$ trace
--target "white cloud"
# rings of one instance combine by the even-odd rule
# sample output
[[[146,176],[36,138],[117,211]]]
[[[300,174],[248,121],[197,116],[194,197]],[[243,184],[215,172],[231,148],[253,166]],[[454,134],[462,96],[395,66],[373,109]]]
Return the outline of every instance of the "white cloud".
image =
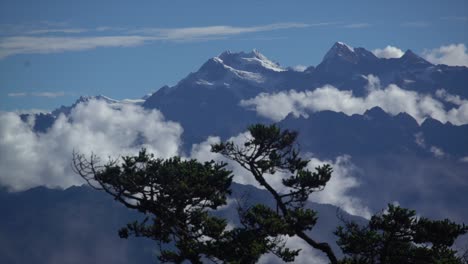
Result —
[[[442,46],[438,48],[429,50],[425,50],[423,53],[423,57],[428,61],[434,64],[445,64],[451,66],[464,66],[468,67],[468,55],[466,46],[463,44],[449,44],[451,45]]]
[[[414,135],[415,137],[415,143],[420,147],[427,150],[431,153],[432,153],[434,157],[438,158],[442,158],[446,155],[444,151],[440,148],[435,146],[431,146],[428,148],[426,144],[424,136],[422,132],[419,132]]]
[[[317,166],[327,163],[332,165],[333,171],[332,177],[323,190],[319,192],[312,193],[310,200],[315,202],[335,205],[348,213],[352,215],[357,215],[370,220],[371,214],[369,208],[365,206],[362,200],[349,194],[348,191],[361,185],[357,178],[352,175],[356,175],[357,168],[351,161],[351,156],[338,156],[335,161],[322,161],[312,158],[308,166],[309,170],[313,170]]]
[[[447,102],[460,106],[468,103],[468,100],[464,99],[463,100],[460,96],[451,94],[446,91],[447,90],[442,89],[438,89],[436,92],[436,96]]]
[[[60,115],[51,128],[44,133],[35,133],[32,128],[34,120],[23,122],[17,113],[9,112],[0,112],[0,177],[0,183],[16,191],[42,185],[50,187],[66,187],[83,183],[82,179],[71,171],[71,159],[73,150],[86,155],[95,154],[106,163],[108,157],[118,157],[115,155],[129,155],[136,154],[142,147],[146,148],[157,157],[165,158],[180,154],[182,128],[179,124],[165,120],[162,114],[156,110],[148,111],[136,105],[126,104],[119,105],[118,109],[102,101],[91,100],[87,103],[82,103],[76,106],[68,116]],[[312,201],[332,204],[340,207],[348,213],[368,217],[368,208],[358,199],[349,195],[347,191],[360,185],[353,175],[354,167],[348,156],[342,156],[333,161],[322,161],[311,157],[308,169],[312,170],[320,164],[329,163],[334,169],[333,177],[327,185],[325,190],[311,196]],[[227,162],[234,175],[234,182],[260,187],[250,173],[239,165],[211,151],[211,145],[220,142],[219,137],[209,137],[206,141],[193,145],[190,157],[203,161],[213,160]],[[287,191],[280,181],[287,175],[279,172],[268,177],[274,187],[283,192]],[[229,139],[237,144],[241,145],[252,136],[246,132]]]
[[[382,89],[379,84],[378,78],[371,75],[366,77],[369,82],[367,95],[363,97],[354,96],[352,91],[348,90],[340,90],[335,87],[328,85],[309,91],[298,92],[293,90],[270,94],[266,93],[262,93],[251,99],[241,101],[239,105],[255,110],[257,114],[271,119],[275,121],[279,121],[285,118],[289,114],[296,116],[301,116],[308,117],[308,113],[329,110],[337,112],[342,112],[348,115],[357,114],[362,114],[367,110],[377,106],[392,115],[396,115],[402,112],[405,112],[412,116],[420,124],[428,117],[444,122],[450,122],[457,125],[468,124],[468,101],[460,105],[445,111],[443,103],[429,95],[420,94],[414,91],[405,90],[393,84]]]
[[[331,165],[334,171],[331,179],[327,184],[324,190],[312,194],[309,200],[319,203],[331,204],[339,207],[348,213],[354,215],[358,215],[366,218],[370,218],[370,212],[367,206],[360,199],[350,195],[348,191],[361,185],[355,176],[356,168],[350,160],[349,156],[338,156],[335,161],[328,160],[324,161],[314,158],[309,154],[305,153],[305,155],[310,161],[307,168],[313,172],[317,166],[327,163]],[[216,153],[211,152],[211,145],[221,142],[219,137],[209,137],[206,141],[193,145],[190,157],[202,161],[207,161],[214,160],[220,162],[224,162],[228,163],[228,168],[233,171],[234,176],[233,180],[238,183],[251,185],[263,189],[248,171],[235,162],[231,161]],[[282,183],[282,179],[286,177],[286,173],[278,172],[273,175],[267,175],[268,181],[273,187],[281,192],[286,193],[289,191]],[[237,145],[242,146],[251,136],[249,132],[245,132],[227,140],[234,142]]]
[[[203,162],[206,161],[215,160],[215,161],[228,163],[229,169],[233,171],[234,176],[233,180],[238,183],[252,185],[258,188],[262,188],[246,169],[242,168],[239,164],[235,163],[219,154],[211,152],[211,145],[216,144],[221,142],[219,137],[210,136],[204,141],[198,144],[194,144],[190,154],[190,158],[193,158]],[[250,133],[246,132],[238,135],[227,140],[237,143],[235,144],[242,144],[246,141],[251,138]]]
[[[114,109],[104,102],[92,100],[88,103],[79,105],[73,109],[69,117],[61,115],[49,130],[45,133],[34,133],[29,125],[21,120],[18,114],[9,112],[0,113],[0,176],[0,182],[13,190],[22,190],[41,185],[52,187],[58,186],[65,187],[82,183],[82,179],[71,171],[71,161],[73,149],[88,156],[93,152],[105,162],[109,156],[136,154],[143,146],[158,157],[169,157],[178,154],[182,129],[179,124],[166,121],[159,111],[147,111],[138,106],[130,105],[122,105],[120,110]]]
[[[307,66],[303,65],[296,65],[292,67],[291,68],[291,69],[298,72],[302,72],[306,70],[307,68]]]
[[[380,58],[387,58],[385,59],[394,58],[399,58],[403,56],[404,54],[404,52],[400,49],[396,47],[388,45],[383,49],[376,49],[372,51],[374,54],[376,56]]]
[[[445,154],[443,150],[442,149],[435,146],[431,146],[430,151],[436,158],[441,158],[445,156]]]

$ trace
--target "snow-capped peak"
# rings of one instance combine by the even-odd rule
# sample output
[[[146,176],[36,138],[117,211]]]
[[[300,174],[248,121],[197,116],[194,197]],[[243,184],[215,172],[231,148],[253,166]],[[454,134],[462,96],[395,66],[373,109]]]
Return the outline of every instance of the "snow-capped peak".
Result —
[[[337,45],[346,47],[348,49],[353,52],[354,52],[354,48],[350,46],[343,42],[336,42]]]
[[[226,51],[222,53],[217,57],[215,57],[215,60],[220,61],[224,64],[235,69],[240,70],[246,71],[259,70],[259,66],[260,67],[267,70],[278,72],[286,71],[286,69],[282,68],[279,64],[270,60],[265,56],[258,51],[255,49],[248,53],[244,52],[240,52],[236,53],[230,51]]]
[[[209,87],[226,86],[225,83],[229,83],[231,78],[247,80],[247,81],[257,83],[264,83],[268,76],[274,72],[279,72],[288,71],[278,64],[270,60],[258,51],[254,49],[250,52],[236,52],[226,51],[215,57],[207,61],[197,72],[192,74],[186,79],[197,85],[202,86]]]

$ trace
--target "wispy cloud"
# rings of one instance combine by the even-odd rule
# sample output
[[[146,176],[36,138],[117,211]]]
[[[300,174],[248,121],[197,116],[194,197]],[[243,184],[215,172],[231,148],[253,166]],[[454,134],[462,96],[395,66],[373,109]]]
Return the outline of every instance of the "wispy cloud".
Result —
[[[99,26],[93,29],[93,30],[98,32],[115,31],[126,31],[129,29],[125,27],[119,27],[103,26]]]
[[[374,54],[376,56],[380,58],[387,58],[385,59],[394,58],[399,58],[403,56],[404,54],[404,52],[400,49],[397,47],[391,46],[389,45],[382,49],[375,49],[372,51]]]
[[[342,26],[345,28],[357,29],[360,28],[366,28],[371,26],[371,24],[367,23],[351,23],[353,24],[349,24]]]
[[[58,97],[65,96],[65,92],[61,91],[57,92],[22,92],[8,93],[7,96],[12,97],[24,97],[26,96],[41,97],[55,98]]]
[[[441,17],[440,19],[445,20],[457,21],[468,22],[468,16],[443,16],[445,17]]]
[[[160,39],[180,41],[186,41],[216,37],[237,35],[247,33],[251,33],[262,32],[285,29],[309,27],[313,25],[302,23],[274,23],[276,24],[271,24],[259,26],[241,27],[228,26],[224,25],[215,26],[197,27],[175,28],[145,28],[132,30],[128,33],[147,35],[156,37]]]
[[[32,35],[46,34],[53,33],[60,33],[73,34],[82,33],[88,31],[87,29],[79,28],[52,28],[48,29],[38,29],[27,31],[26,30],[25,34]]]
[[[33,24],[0,24],[0,35],[12,36],[25,35],[55,34],[76,34],[85,32],[90,31],[89,29],[74,27],[65,22],[59,23],[55,23],[44,21]]]
[[[411,27],[420,28],[427,27],[431,24],[425,21],[408,21],[410,22],[405,22],[400,24],[401,26],[406,27]]]
[[[21,36],[19,37],[8,37],[0,40],[0,58],[5,58],[5,57],[18,54],[44,53],[55,53],[69,51],[74,51],[87,50],[102,47],[128,47],[141,45],[154,39],[153,37],[139,36],[107,36],[85,37],[29,37]]]
[[[19,92],[15,93],[8,93],[7,95],[10,97],[22,97],[27,95],[27,93],[23,92]]]
[[[78,51],[106,47],[132,47],[146,44],[157,41],[174,41],[178,42],[191,41],[204,41],[216,39],[222,39],[242,34],[266,32],[278,30],[293,29],[312,27],[328,26],[336,23],[325,22],[308,24],[304,23],[289,23],[278,23],[263,25],[241,27],[225,25],[220,25],[200,27],[164,28],[144,28],[134,29],[120,28],[104,26],[91,29],[75,28],[70,27],[64,28],[51,27],[28,29],[25,27],[12,27],[8,30],[0,30],[5,37],[0,38],[0,59],[16,54],[47,53],[54,53],[70,51]],[[87,36],[80,33],[88,33]]]

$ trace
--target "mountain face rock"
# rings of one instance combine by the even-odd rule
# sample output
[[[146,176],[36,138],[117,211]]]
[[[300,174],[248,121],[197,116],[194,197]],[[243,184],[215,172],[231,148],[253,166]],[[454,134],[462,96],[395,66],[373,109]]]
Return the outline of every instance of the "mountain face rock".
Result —
[[[316,67],[316,72],[329,78],[345,78],[353,74],[362,74],[367,75],[371,73],[375,65],[380,60],[372,53],[362,48],[353,48],[341,42],[336,42],[324,57],[322,62]]]
[[[443,124],[433,119],[428,119],[420,126],[413,117],[405,113],[401,113],[395,116],[391,116],[378,107],[374,107],[363,114],[348,116],[344,114],[330,111],[324,111],[310,114],[308,118],[301,117],[297,118],[291,115],[279,123],[280,125],[300,132],[299,143],[302,149],[310,151],[323,158],[330,159],[340,155],[350,155],[354,157],[362,157],[392,155],[409,155],[429,158],[434,157],[433,151],[435,146],[450,155],[452,159],[458,160],[468,155],[468,130],[468,125],[456,126],[449,124]]]
[[[194,143],[202,141],[209,135],[218,135],[224,138],[242,131],[251,123],[266,121],[238,105],[241,100],[253,97],[262,92],[275,91],[275,85],[283,78],[282,73],[287,72],[277,64],[271,61],[257,51],[248,53],[237,53],[225,52],[209,60],[196,72],[190,74],[173,87],[167,87],[158,91],[145,101],[143,106],[150,109],[155,108],[161,110],[168,119],[181,123],[185,130],[184,137],[184,142]]]
[[[277,63],[270,60],[258,51],[254,49],[252,52],[248,53],[241,52],[237,53],[233,53],[229,51],[223,52],[218,58],[226,65],[235,69],[253,72],[266,72],[270,71],[279,72],[287,71]]]
[[[367,94],[367,79],[362,77],[372,74],[380,78],[382,86],[394,83],[403,88],[434,95],[438,89],[445,87],[448,92],[463,96],[468,95],[468,90],[464,88],[461,80],[468,78],[468,69],[464,67],[452,67],[444,65],[433,65],[409,50],[401,58],[393,59],[385,59],[376,57],[373,53],[363,48],[353,48],[341,42],[336,42],[324,57],[323,61],[315,68],[311,66],[303,72],[299,72],[279,66],[257,51],[235,53],[227,51],[209,60],[196,72],[190,74],[173,87],[165,87],[159,90],[146,100],[143,106],[150,109],[155,108],[161,110],[168,119],[181,123],[185,130],[184,137],[184,142],[189,145],[203,140],[210,135],[218,135],[224,138],[243,131],[247,125],[256,122],[269,122],[238,105],[241,100],[252,98],[263,92],[269,93],[293,89],[298,91],[309,90],[328,84],[344,90],[352,90],[354,95],[361,96]]]

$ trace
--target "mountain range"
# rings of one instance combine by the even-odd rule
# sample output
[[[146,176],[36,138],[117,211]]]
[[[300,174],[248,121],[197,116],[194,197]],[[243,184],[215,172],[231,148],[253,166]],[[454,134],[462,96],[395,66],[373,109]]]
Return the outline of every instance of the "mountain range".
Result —
[[[338,162],[338,157],[344,157],[351,164],[347,167],[356,182],[346,193],[365,202],[367,207],[373,212],[380,210],[388,203],[395,202],[417,210],[422,215],[439,218],[448,217],[456,221],[468,221],[468,214],[466,210],[468,187],[468,123],[463,118],[468,117],[468,68],[443,65],[433,65],[410,50],[406,51],[402,57],[390,59],[379,58],[365,48],[354,48],[338,41],[328,51],[320,64],[299,71],[282,66],[255,50],[251,52],[225,52],[207,61],[195,72],[189,74],[175,85],[162,87],[152,94],[141,99],[117,101],[104,96],[82,97],[71,106],[63,106],[49,113],[20,116],[24,122],[34,118],[34,131],[39,134],[47,132],[61,115],[67,116],[79,105],[94,100],[102,101],[116,109],[126,105],[138,105],[148,110],[157,109],[169,120],[179,123],[183,128],[181,152],[189,153],[193,145],[204,141],[210,136],[217,136],[224,140],[244,132],[249,124],[277,122],[280,127],[298,131],[301,151],[321,160]],[[12,228],[37,236],[44,236],[37,230],[46,223],[66,221],[82,215],[96,219],[96,226],[78,221],[79,228],[73,229],[71,235],[88,230],[108,230],[101,218],[97,219],[95,215],[110,210],[110,215],[124,219],[134,216],[130,212],[114,211],[114,203],[104,198],[85,198],[93,195],[84,187],[59,191],[44,188],[16,193],[0,190],[1,200],[13,204],[0,210],[26,218],[33,217],[40,219],[27,226],[12,226],[12,218],[2,218],[0,226]],[[415,106],[396,101],[391,104],[373,105],[364,111],[354,113],[334,110],[335,108],[317,110],[317,106],[301,101],[314,96],[313,92],[323,87],[338,94],[344,94],[351,100],[371,101],[376,96],[371,92],[382,91],[384,86],[401,95],[399,99],[403,101],[408,94],[418,98],[418,109],[411,112]],[[256,102],[254,98],[268,98],[273,95],[283,100],[266,108],[266,112],[284,109],[284,99],[295,96],[289,108],[302,107],[302,112],[286,111],[284,117],[274,120],[258,110],[258,104],[247,108],[242,102]],[[80,208],[76,212],[65,209],[66,215],[57,214],[56,210],[32,210],[24,204],[24,199],[33,199],[39,208],[58,199],[63,203],[59,208]],[[8,249],[14,251],[28,246],[26,242],[15,238],[16,234],[3,230],[2,244],[11,239],[17,241]],[[314,208],[319,208],[330,225],[338,225],[338,220],[332,215],[336,207],[312,204]],[[233,188],[238,191],[248,188],[261,202],[269,202],[259,189],[236,184]],[[65,232],[62,225],[48,227],[60,238]],[[94,252],[81,236],[80,250]],[[329,241],[335,239],[323,233],[318,236]],[[371,79],[378,80],[378,88],[372,88]],[[447,119],[439,114],[441,109],[453,119]],[[111,239],[117,247],[123,247],[107,235],[101,239]],[[423,117],[414,115],[421,109],[425,110]],[[46,240],[44,247],[53,247],[52,242]],[[50,201],[46,199],[55,195],[59,195]],[[397,109],[410,109],[406,113]],[[449,120],[461,120],[454,124]]]

